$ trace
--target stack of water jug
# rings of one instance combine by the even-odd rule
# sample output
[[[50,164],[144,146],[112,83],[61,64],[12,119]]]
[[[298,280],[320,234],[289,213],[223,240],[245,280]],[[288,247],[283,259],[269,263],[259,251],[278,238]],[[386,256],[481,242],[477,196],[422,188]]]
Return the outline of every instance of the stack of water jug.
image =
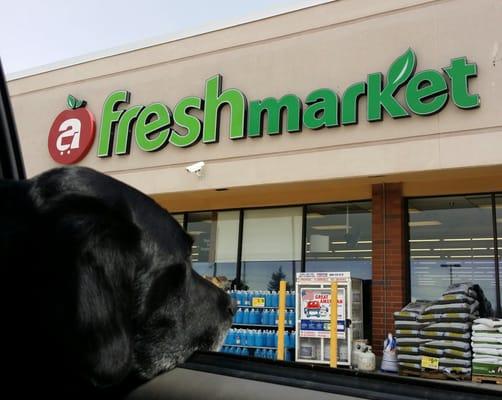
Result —
[[[250,355],[256,357],[261,358],[276,359],[276,351],[278,339],[278,334],[276,331],[268,330],[230,329],[225,340],[222,351],[227,353],[246,356]],[[291,352],[295,345],[295,331],[288,332],[284,335],[285,359],[287,361],[291,360]]]
[[[279,300],[278,293],[274,291],[230,291],[230,295],[236,302],[238,309],[234,317],[233,323],[239,325],[260,325],[277,326],[279,317],[277,308]],[[295,314],[294,310],[295,304],[295,292],[286,292],[286,305],[285,326],[295,326]],[[266,299],[263,307],[252,307],[254,297]]]
[[[279,294],[274,291],[245,291],[233,290],[228,293],[236,303],[238,308],[233,322],[234,328],[229,331],[222,349],[223,352],[239,355],[271,359],[277,359],[276,353],[278,337],[277,329],[279,317],[278,309],[279,303]],[[295,310],[295,292],[286,292],[286,299],[285,325],[288,329],[284,335],[285,361],[291,360],[295,345],[295,331],[290,328],[295,326],[296,319]],[[272,328],[270,329],[258,329],[260,328]]]

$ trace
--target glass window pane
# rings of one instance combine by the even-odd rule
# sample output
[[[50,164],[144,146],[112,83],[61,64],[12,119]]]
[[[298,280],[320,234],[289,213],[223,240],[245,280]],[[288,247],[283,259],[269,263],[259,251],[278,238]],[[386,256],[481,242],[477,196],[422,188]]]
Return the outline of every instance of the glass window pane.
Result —
[[[229,282],[234,280],[236,276],[238,236],[239,215],[239,211],[228,211],[222,212],[212,211],[210,212],[191,213],[187,215],[187,231],[193,237],[194,241],[192,249],[192,263],[193,269],[201,275],[207,277],[212,276],[225,277]]]
[[[311,272],[338,271],[346,271],[351,272],[352,276],[366,280],[371,280],[372,271],[371,262],[372,252],[371,221],[371,202],[360,202],[313,205],[307,207],[306,228],[306,271]]]
[[[490,195],[472,195],[466,196],[426,198],[409,200],[409,238],[411,275],[411,293],[412,299],[437,299],[441,294],[451,283],[468,282],[478,283],[495,310],[496,305],[495,294],[494,244],[491,201]]]
[[[496,197],[496,216],[497,236],[497,240],[499,267],[499,296],[502,302],[502,194],[498,194]],[[499,303],[499,317],[502,317],[502,309]]]
[[[183,227],[184,219],[184,214],[182,213],[178,214],[171,214],[175,220],[179,223],[181,227]]]
[[[246,210],[244,214],[242,261],[241,279],[244,287],[254,290],[277,290],[279,280],[286,280],[288,284],[288,290],[293,288],[294,276],[296,271],[300,271],[302,222],[302,207],[290,207],[286,208],[261,209],[257,210]]]

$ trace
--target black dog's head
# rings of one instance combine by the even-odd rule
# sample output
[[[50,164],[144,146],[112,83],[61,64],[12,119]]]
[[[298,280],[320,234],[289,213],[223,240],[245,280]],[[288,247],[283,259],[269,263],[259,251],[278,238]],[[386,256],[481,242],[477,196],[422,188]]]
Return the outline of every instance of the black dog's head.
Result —
[[[75,387],[111,387],[120,385],[132,378],[149,379],[185,360],[196,350],[215,350],[220,346],[231,323],[234,308],[228,295],[193,271],[190,263],[192,239],[167,212],[148,197],[119,181],[86,168],[63,168],[53,170],[21,183],[0,182],[0,252],[3,281],[2,289],[3,318],[7,321],[8,335],[12,348],[7,357],[13,368],[24,368],[29,360],[36,360],[44,380],[55,378],[70,391]]]

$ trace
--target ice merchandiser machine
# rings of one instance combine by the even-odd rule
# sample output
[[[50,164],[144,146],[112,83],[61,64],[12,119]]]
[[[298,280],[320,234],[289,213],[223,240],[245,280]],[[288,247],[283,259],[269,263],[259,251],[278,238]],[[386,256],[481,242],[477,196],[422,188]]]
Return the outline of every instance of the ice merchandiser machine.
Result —
[[[337,301],[337,365],[342,366],[351,366],[352,358],[352,340],[363,338],[363,291],[362,280],[350,277],[350,272],[306,272],[296,274],[296,361],[321,364],[330,364],[330,356],[331,282],[336,281],[338,286]]]

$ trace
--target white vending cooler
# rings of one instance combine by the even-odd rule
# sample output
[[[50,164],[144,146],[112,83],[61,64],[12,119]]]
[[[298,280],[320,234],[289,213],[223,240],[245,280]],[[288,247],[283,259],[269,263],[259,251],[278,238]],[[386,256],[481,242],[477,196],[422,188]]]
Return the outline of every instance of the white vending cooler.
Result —
[[[303,362],[323,364],[330,364],[330,354],[331,282],[336,281],[338,286],[337,305],[337,324],[338,340],[337,365],[342,366],[351,366],[352,358],[351,350],[353,339],[363,339],[363,293],[362,280],[350,277],[350,272],[306,272],[296,274],[296,345],[295,358],[297,362]]]

